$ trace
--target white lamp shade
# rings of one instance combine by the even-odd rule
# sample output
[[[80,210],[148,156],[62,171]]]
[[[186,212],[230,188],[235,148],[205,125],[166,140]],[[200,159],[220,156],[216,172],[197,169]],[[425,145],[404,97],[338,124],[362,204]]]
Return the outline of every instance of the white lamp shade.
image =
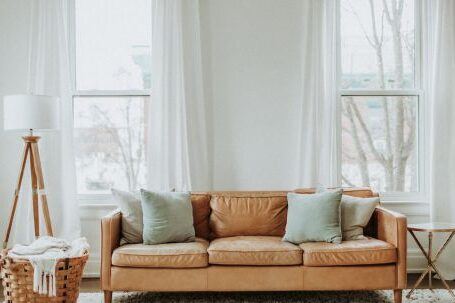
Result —
[[[59,118],[60,114],[59,109],[59,100],[55,97],[40,95],[12,95],[8,96],[4,96],[3,100],[4,130],[27,130],[31,129],[36,130],[54,130],[59,128]]]

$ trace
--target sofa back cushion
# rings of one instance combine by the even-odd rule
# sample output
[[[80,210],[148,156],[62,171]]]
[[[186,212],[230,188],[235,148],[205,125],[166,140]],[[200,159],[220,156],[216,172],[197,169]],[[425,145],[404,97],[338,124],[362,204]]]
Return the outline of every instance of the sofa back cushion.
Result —
[[[287,206],[286,192],[213,192],[210,203],[211,211],[209,223],[213,238],[237,236],[283,236],[286,224]]]
[[[195,233],[196,237],[208,239],[210,234],[209,221],[210,211],[211,213],[210,205],[210,201],[211,197],[210,194],[204,193],[191,193],[191,201],[193,209],[193,218]]]

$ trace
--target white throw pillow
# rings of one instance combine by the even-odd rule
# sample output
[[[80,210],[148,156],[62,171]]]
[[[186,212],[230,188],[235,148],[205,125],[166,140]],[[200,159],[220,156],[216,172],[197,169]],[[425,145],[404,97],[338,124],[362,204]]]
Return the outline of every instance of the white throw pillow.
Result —
[[[356,197],[345,195],[343,195],[341,201],[341,217],[342,237],[343,241],[350,240],[361,240],[366,238],[363,234],[363,230],[366,226],[370,220],[373,214],[376,207],[380,201],[379,197],[365,198]]]
[[[122,214],[122,229],[121,236],[120,245],[127,244],[134,244],[143,242],[143,214],[140,195],[140,192],[128,192],[115,189],[111,189],[111,190],[115,204],[118,206]]]

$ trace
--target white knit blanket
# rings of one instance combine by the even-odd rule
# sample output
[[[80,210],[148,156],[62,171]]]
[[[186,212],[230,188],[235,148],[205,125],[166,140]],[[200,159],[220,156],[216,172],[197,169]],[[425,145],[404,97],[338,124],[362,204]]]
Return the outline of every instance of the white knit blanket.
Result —
[[[29,245],[16,245],[10,250],[8,254],[11,258],[24,259],[28,259],[33,267],[34,271],[33,290],[40,294],[51,296],[56,296],[56,285],[55,270],[58,259],[72,257],[78,257],[89,251],[89,245],[85,237],[74,240],[70,243],[62,239],[46,236],[44,236],[37,239]]]

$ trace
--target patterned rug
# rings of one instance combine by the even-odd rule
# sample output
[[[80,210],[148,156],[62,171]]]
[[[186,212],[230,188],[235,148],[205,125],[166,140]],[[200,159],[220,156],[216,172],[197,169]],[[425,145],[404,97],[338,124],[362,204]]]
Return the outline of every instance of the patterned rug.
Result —
[[[234,303],[301,303],[305,302],[320,303],[330,303],[334,302],[341,303],[393,303],[393,295],[392,291],[372,291],[368,292],[248,292],[220,293],[216,292],[208,293],[114,293],[113,303],[146,303],[150,302],[159,303],[206,303],[211,302]],[[455,302],[445,290],[437,290],[433,291],[421,289],[416,291],[408,301],[404,296],[403,302],[423,303],[430,302],[435,302],[444,303]],[[82,293],[79,298],[79,303],[99,303],[103,302],[103,296],[99,293]]]

